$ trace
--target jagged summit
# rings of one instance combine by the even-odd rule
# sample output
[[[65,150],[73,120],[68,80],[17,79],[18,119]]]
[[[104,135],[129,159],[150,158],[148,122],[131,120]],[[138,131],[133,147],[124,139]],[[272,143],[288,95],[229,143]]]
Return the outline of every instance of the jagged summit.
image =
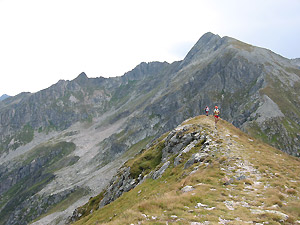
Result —
[[[218,35],[216,35],[210,32],[206,33],[196,42],[196,43],[188,53],[184,59],[185,64],[186,63],[196,59],[200,56],[216,48],[218,41],[222,38]]]
[[[89,81],[87,80],[89,79],[87,75],[85,75],[87,74],[83,72],[79,74],[79,75],[73,80],[78,83],[83,84]]]
[[[0,101],[2,101],[11,96],[8,96],[10,95],[4,94],[0,97]]]
[[[250,52],[254,50],[253,46],[251,45],[238,40],[231,37],[225,36],[221,38],[219,35],[214,34],[210,32],[208,32],[201,37],[188,53],[184,59],[182,63],[182,65],[186,65],[192,62],[202,61],[206,59],[206,58],[217,57],[218,55],[229,54],[230,54],[230,50],[233,48],[237,50],[244,50]],[[227,51],[222,51],[225,50]]]
[[[300,207],[298,199],[300,194],[298,189],[300,185],[299,179],[300,161],[252,138],[222,119],[215,130],[213,117],[200,116],[187,120],[152,143],[148,149],[142,151],[133,158],[126,162],[103,192],[75,211],[71,220],[79,220],[75,224],[149,224],[153,223],[160,224],[170,223],[179,224],[234,224],[263,223],[268,222],[290,224],[300,223],[300,214],[296,209]]]
[[[200,62],[207,59],[208,58],[216,57],[219,55],[228,54],[229,52],[225,52],[222,50],[231,48],[244,49],[249,50],[251,47],[251,45],[242,42],[233,38],[226,36],[222,37],[222,38],[218,35],[208,32],[201,37],[188,53],[184,59],[182,63],[182,66],[188,65],[188,64],[199,61]]]
[[[74,79],[88,79],[88,78],[85,72],[80,73],[77,77],[77,78]]]

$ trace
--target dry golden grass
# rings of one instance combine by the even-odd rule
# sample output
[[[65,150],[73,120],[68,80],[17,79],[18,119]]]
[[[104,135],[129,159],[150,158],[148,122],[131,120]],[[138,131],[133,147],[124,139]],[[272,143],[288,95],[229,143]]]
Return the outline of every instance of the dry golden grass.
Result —
[[[291,188],[287,189],[286,188],[286,193],[290,195],[295,195],[297,192],[295,189]]]
[[[218,133],[223,135],[226,130],[235,144],[230,146],[230,156],[215,152],[213,157],[206,160],[206,164],[202,164],[196,172],[189,175],[193,168],[184,171],[182,164],[176,167],[170,166],[159,180],[148,179],[143,184],[124,194],[120,198],[89,216],[77,222],[76,224],[129,224],[133,223],[152,224],[190,224],[190,222],[200,222],[209,221],[213,224],[218,224],[219,218],[230,220],[230,224],[246,224],[242,221],[270,222],[268,224],[282,224],[281,217],[272,213],[252,214],[248,207],[255,208],[262,207],[266,209],[275,209],[289,216],[284,224],[293,224],[296,220],[300,220],[299,182],[300,166],[300,160],[254,139],[225,121],[220,120],[218,124]],[[228,186],[224,185],[224,180],[232,178],[222,168],[234,167],[237,158],[248,161],[257,172],[256,174],[246,173],[247,178],[243,180],[235,180]],[[196,124],[191,129],[196,132],[199,124],[208,131],[214,127],[213,117],[200,116],[189,120],[186,124]],[[194,186],[194,191],[184,193],[180,190],[187,185]],[[216,142],[222,149],[227,147],[224,140],[220,138]],[[223,202],[230,201],[234,206],[234,210],[230,210]],[[231,174],[237,174],[238,168],[231,170]],[[260,183],[256,185],[256,176],[260,176]],[[207,205],[207,207],[196,207],[198,203]],[[243,206],[243,202],[247,202],[247,207]],[[143,153],[140,157],[150,153]],[[197,146],[198,151],[202,146]]]

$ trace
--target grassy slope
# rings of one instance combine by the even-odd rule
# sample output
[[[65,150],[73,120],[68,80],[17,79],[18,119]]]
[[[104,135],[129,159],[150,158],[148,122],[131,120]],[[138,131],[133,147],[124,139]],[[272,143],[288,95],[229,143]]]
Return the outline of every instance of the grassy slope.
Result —
[[[216,132],[213,128],[213,118],[199,116],[186,123],[198,124],[211,135],[214,143],[211,147],[215,152],[201,164],[195,164],[187,170],[183,170],[184,163],[176,167],[172,166],[168,168],[161,178],[157,180],[148,179],[142,184],[124,194],[117,200],[84,218],[74,224],[166,224],[166,222],[173,224],[189,224],[193,222],[199,222],[210,221],[212,225],[225,220],[230,224],[245,224],[250,221],[263,222],[267,221],[271,224],[293,224],[300,219],[300,203],[299,199],[300,193],[300,160],[290,156],[259,141],[254,140],[230,124],[221,120]],[[184,193],[180,190],[187,184],[196,188],[190,192]],[[154,148],[150,148],[141,154],[151,154],[146,151],[158,151]],[[128,163],[132,164],[144,157],[139,157]],[[195,146],[191,153],[198,151],[199,146]],[[192,174],[193,166],[200,166]],[[246,179],[237,180],[242,174]],[[196,207],[198,203],[208,205]],[[285,218],[282,213],[289,216]],[[224,185],[227,181],[230,185]]]

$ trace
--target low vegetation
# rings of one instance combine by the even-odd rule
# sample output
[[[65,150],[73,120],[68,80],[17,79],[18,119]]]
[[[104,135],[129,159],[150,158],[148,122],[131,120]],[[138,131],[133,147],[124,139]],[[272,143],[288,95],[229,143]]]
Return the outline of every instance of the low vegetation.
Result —
[[[8,151],[10,149],[14,150],[21,146],[31,142],[33,140],[34,134],[34,129],[28,124],[25,125],[25,126],[13,135],[10,135],[5,138],[0,144],[0,152],[6,150],[4,151]]]
[[[54,172],[64,167],[75,163],[79,159],[75,157],[67,157],[76,147],[74,143],[68,142],[59,142],[59,143],[40,146],[32,150],[23,156],[22,163],[13,171],[8,174],[3,174],[0,181],[7,183],[13,179],[12,185],[7,191],[2,193],[1,197],[0,206],[2,209],[0,215],[0,221],[6,221],[12,212],[24,202],[29,200],[29,199],[41,190],[50,182],[54,179]],[[29,222],[31,217],[31,212],[24,213],[25,221],[27,218]]]
[[[220,151],[216,151],[203,162],[197,165],[197,171],[193,166],[187,169],[183,168],[184,164],[174,167],[173,163],[158,180],[149,179],[111,203],[98,210],[93,207],[93,213],[86,216],[74,224],[166,224],[166,222],[173,224],[189,224],[193,222],[203,222],[208,221],[213,225],[225,220],[231,224],[244,224],[249,221],[264,222],[271,224],[294,224],[300,217],[299,188],[300,160],[290,156],[278,150],[252,138],[230,124],[221,120],[217,131],[212,131],[212,118],[196,117],[185,124],[201,124],[204,130],[212,133],[219,132],[213,137]],[[131,167],[131,176],[136,177],[142,173],[147,173],[160,165],[161,150],[165,145],[162,137],[155,145],[137,155],[126,163],[125,167]],[[184,160],[186,160],[201,148],[201,144],[194,147]],[[194,189],[189,192],[183,192],[182,188],[190,185]],[[91,200],[95,202],[100,200],[96,197]],[[243,168],[243,175],[237,178]],[[226,148],[231,149],[225,153]],[[186,132],[193,132],[192,129]]]
[[[161,163],[162,151],[164,144],[160,142],[156,145],[150,148],[149,150],[142,152],[133,159],[129,160],[124,166],[126,167],[130,167],[130,173],[133,178],[137,178],[140,174],[144,175],[149,173],[149,172],[153,170]]]

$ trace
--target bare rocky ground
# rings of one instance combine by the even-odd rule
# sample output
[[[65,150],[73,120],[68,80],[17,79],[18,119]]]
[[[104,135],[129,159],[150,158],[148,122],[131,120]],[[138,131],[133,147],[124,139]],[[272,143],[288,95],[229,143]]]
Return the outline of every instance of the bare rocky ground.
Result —
[[[263,201],[257,200],[260,198],[264,199],[268,191],[272,191],[272,185],[268,182],[270,178],[278,176],[280,175],[277,173],[273,173],[267,170],[261,173],[251,161],[256,159],[250,158],[246,149],[247,145],[239,143],[240,136],[236,135],[232,135],[228,129],[219,127],[211,133],[213,141],[209,148],[214,148],[219,149],[220,153],[229,160],[230,164],[222,164],[221,170],[226,174],[223,180],[227,190],[229,191],[229,199],[223,202],[227,209],[231,211],[234,211],[241,207],[242,207],[259,216],[270,214],[278,219],[281,223],[285,224],[289,216],[281,211],[281,203],[274,204],[270,206]],[[227,220],[219,216],[219,224],[269,224],[269,222],[257,223],[254,221],[243,221],[238,216],[233,220]],[[240,181],[244,180],[246,185],[243,190],[238,190],[237,185],[234,185],[235,181]],[[209,206],[198,203],[198,207],[206,207],[207,210],[212,210],[218,207],[218,205],[207,207]],[[190,225],[205,224],[214,224],[208,221],[207,221],[203,223],[197,222],[191,222]],[[212,121],[208,119],[204,121],[208,126],[213,127],[214,125]],[[288,201],[283,201],[283,205],[288,205]],[[257,157],[259,157],[260,151],[256,150]],[[294,221],[295,224],[300,224],[300,221]],[[248,140],[250,143],[254,141],[250,138]],[[288,197],[286,194],[282,193],[284,197]],[[222,143],[222,147],[218,144],[218,143]],[[298,182],[294,180],[293,182]]]
[[[209,148],[217,148],[230,162],[229,164],[222,164],[221,170],[225,172],[224,180],[224,184],[229,192],[229,200],[224,201],[223,204],[231,211],[236,211],[240,206],[248,210],[253,214],[262,215],[267,214],[271,214],[278,217],[283,224],[289,217],[288,215],[282,212],[279,205],[275,204],[271,206],[267,206],[264,202],[260,202],[256,199],[267,195],[266,193],[271,189],[271,185],[263,178],[265,177],[275,176],[267,171],[262,173],[250,162],[254,159],[249,158],[246,150],[247,146],[239,143],[239,136],[231,134],[227,129],[219,127],[211,133],[213,141]],[[227,220],[220,217],[219,220],[219,224],[260,224],[252,221],[244,221],[237,217],[236,216],[235,221]],[[234,183],[241,180],[245,180],[245,186],[243,190],[238,190],[236,185]],[[204,121],[211,127],[214,125],[212,121],[208,119]],[[213,224],[208,221],[204,223],[190,223],[194,225],[199,224]],[[212,210],[219,206],[211,206],[206,210]],[[248,140],[250,143],[254,141],[250,138]],[[256,152],[258,156],[261,151],[258,150]],[[297,224],[300,224],[300,221],[296,221]],[[222,143],[222,147],[218,144],[218,143]],[[283,204],[287,205],[289,203],[285,202]],[[201,206],[201,202],[197,204]],[[269,224],[268,222],[261,224]]]
[[[50,215],[32,224],[64,224],[68,218],[72,214],[75,209],[86,202],[90,196],[100,192],[107,184],[118,168],[125,159],[119,159],[118,162],[112,162],[100,169],[97,169],[97,165],[91,163],[92,159],[99,153],[99,147],[97,146],[99,143],[113,134],[119,132],[127,118],[122,119],[111,125],[103,128],[97,128],[106,117],[108,115],[98,118],[96,123],[87,128],[82,128],[82,124],[78,123],[73,126],[65,132],[72,132],[80,130],[80,133],[73,137],[66,138],[66,141],[71,141],[75,143],[77,147],[73,154],[80,157],[77,163],[61,170],[56,173],[56,179],[43,189],[40,194],[45,194],[43,193],[52,194],[58,192],[60,192],[73,186],[85,187],[91,191],[90,195],[82,198],[62,212],[58,212]]]
[[[76,150],[72,154],[75,156],[79,156],[80,158],[77,163],[71,166],[64,168],[56,173],[56,179],[52,183],[48,184],[46,188],[43,189],[42,193],[53,193],[64,190],[64,188],[71,188],[70,184],[81,186],[85,186],[91,189],[93,192],[102,189],[101,183],[105,183],[106,178],[105,173],[109,177],[114,173],[109,173],[110,169],[113,172],[112,164],[108,165],[101,169],[97,171],[97,165],[91,163],[94,157],[98,154],[100,150],[98,144],[106,138],[120,131],[122,126],[126,120],[126,118],[122,119],[111,125],[104,127],[97,128],[106,117],[104,116],[99,118],[92,126],[85,128],[83,124],[77,123],[69,129],[65,131],[65,133],[72,132],[79,132],[76,135],[68,137],[64,137],[54,140],[56,143],[59,139],[62,141],[70,141],[76,144]]]
[[[24,154],[29,151],[36,146],[45,143],[51,139],[55,137],[60,133],[58,132],[51,132],[47,134],[43,133],[35,133],[33,140],[29,143],[16,149],[17,150],[11,150],[7,153],[3,153],[0,157],[0,165],[4,163],[12,160]]]
[[[99,168],[98,162],[93,159],[101,150],[98,144],[113,134],[121,131],[123,123],[129,118],[127,117],[121,119],[112,124],[107,125],[103,125],[104,121],[113,113],[111,112],[103,115],[97,118],[94,118],[92,124],[78,122],[63,132],[50,132],[49,134],[41,133],[36,133],[33,141],[28,144],[6,154],[0,158],[0,163],[16,160],[23,154],[27,153],[36,146],[46,143],[57,143],[61,141],[73,142],[76,146],[76,150],[69,155],[72,156],[78,156],[79,160],[75,164],[61,169],[55,173],[55,179],[51,182],[36,195],[49,196],[77,187],[83,188],[89,191],[88,196],[85,196],[80,199],[63,211],[50,214],[33,223],[34,224],[65,224],[68,217],[72,214],[75,209],[86,202],[92,196],[100,192],[107,184],[118,168],[127,159],[122,157],[104,166]]]

